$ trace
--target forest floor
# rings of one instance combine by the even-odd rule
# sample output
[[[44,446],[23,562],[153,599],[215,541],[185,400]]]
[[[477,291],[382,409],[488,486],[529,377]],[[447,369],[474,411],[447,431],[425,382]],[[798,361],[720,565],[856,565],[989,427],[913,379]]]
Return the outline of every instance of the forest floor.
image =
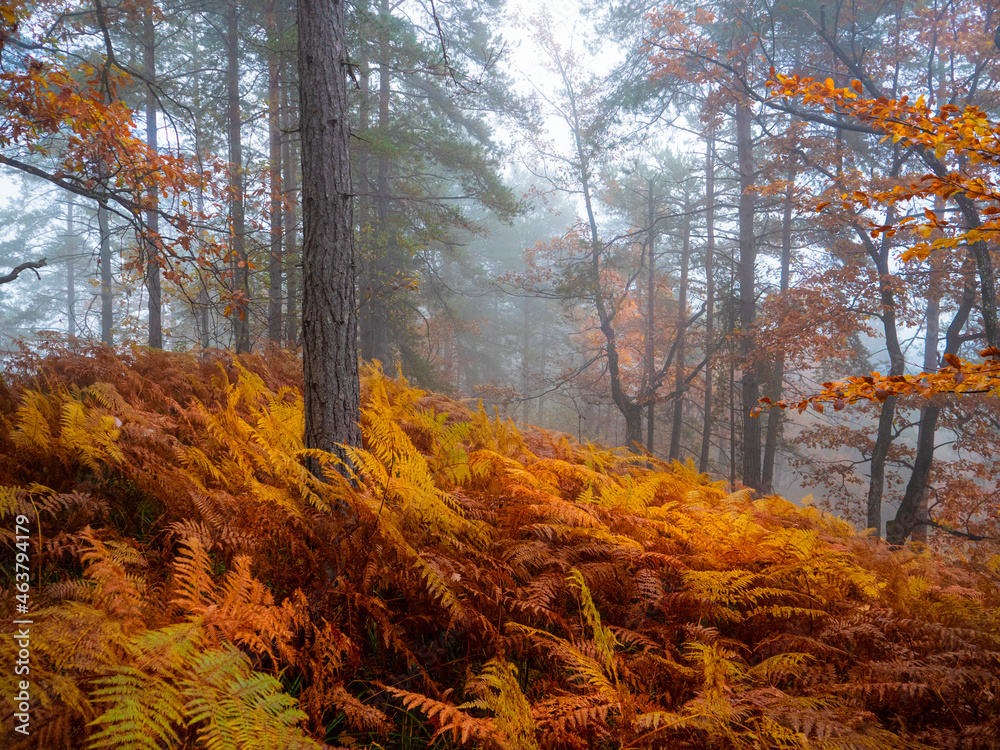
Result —
[[[30,674],[0,673],[0,744],[8,748],[508,748],[1000,748],[1000,557],[994,548],[942,553],[917,544],[892,548],[811,507],[735,491],[687,466],[660,462],[515,424],[367,368],[363,377],[363,448],[352,449],[350,469],[312,452],[328,468],[324,482],[304,471],[299,363],[293,356],[200,356],[135,349],[117,354],[96,349],[28,354],[8,360],[0,389],[0,506],[8,581],[0,606],[5,622],[30,618]],[[3,665],[16,664],[25,643],[4,630]],[[19,690],[26,679],[30,714],[26,735]]]

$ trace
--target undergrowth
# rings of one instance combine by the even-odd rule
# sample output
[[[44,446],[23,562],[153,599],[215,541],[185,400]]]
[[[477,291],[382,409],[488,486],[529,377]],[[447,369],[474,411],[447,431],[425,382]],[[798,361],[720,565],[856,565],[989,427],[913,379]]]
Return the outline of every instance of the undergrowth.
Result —
[[[137,349],[119,356],[97,349],[12,359],[0,396],[0,505],[7,580],[0,616],[14,620],[14,516],[26,515],[32,527],[32,736],[13,733],[17,678],[9,668],[0,673],[1,744],[8,748],[518,748],[996,748],[1000,734],[1000,630],[997,561],[947,560],[920,546],[891,550],[814,508],[732,492],[691,468],[577,443],[565,436],[518,427],[482,410],[427,393],[369,367],[363,375],[363,447],[350,451],[351,477],[341,476],[333,456],[314,454],[328,470],[322,482],[304,470],[303,415],[296,361],[291,357],[198,357]],[[8,631],[0,644],[4,664],[13,664],[18,648]]]

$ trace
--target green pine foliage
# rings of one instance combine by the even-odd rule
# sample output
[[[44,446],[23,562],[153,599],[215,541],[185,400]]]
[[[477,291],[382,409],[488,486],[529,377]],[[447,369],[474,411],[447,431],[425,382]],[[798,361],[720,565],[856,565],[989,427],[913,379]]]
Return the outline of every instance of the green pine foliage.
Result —
[[[593,748],[995,748],[1000,731],[1000,555],[982,543],[963,558],[948,559],[919,544],[893,550],[810,506],[736,492],[682,464],[667,465],[536,429],[523,430],[478,406],[428,394],[370,367],[364,373],[363,447],[352,450],[346,477],[331,455],[309,451],[328,469],[321,481],[303,469],[302,408],[295,358],[220,355],[216,360],[138,349],[119,355],[100,348],[29,355],[11,362],[0,399],[0,533],[9,555],[14,549],[14,516],[26,515],[32,528],[32,736],[14,733],[15,674],[0,672],[0,743],[9,748],[384,748],[467,747],[553,750]],[[0,616],[13,620],[16,602],[12,578],[0,603]],[[5,633],[0,643],[4,663],[13,663],[17,644]]]

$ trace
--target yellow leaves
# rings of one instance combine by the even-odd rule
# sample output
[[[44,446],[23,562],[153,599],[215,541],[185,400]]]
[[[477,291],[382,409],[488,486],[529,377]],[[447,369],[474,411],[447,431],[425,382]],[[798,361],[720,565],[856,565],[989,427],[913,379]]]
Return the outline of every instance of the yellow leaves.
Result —
[[[15,428],[11,437],[16,446],[23,450],[45,453],[51,451],[62,454],[65,461],[79,460],[96,472],[106,463],[122,460],[122,453],[117,444],[120,421],[104,409],[91,407],[78,399],[86,397],[86,392],[60,391],[54,394],[44,394],[30,390],[25,392],[16,416]],[[59,412],[58,430],[53,430],[50,423]]]

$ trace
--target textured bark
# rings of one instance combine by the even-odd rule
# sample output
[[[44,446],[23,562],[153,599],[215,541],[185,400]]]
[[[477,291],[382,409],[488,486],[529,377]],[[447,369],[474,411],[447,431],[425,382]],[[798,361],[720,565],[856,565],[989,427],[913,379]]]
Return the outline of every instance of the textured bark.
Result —
[[[715,216],[715,169],[714,138],[709,138],[706,147],[706,235],[705,258],[706,290],[705,355],[706,360],[705,371],[705,390],[704,394],[702,438],[699,461],[699,472],[707,472],[711,446],[713,395],[713,371],[712,366],[714,326],[714,270],[715,232],[714,228]]]
[[[737,150],[740,184],[740,193],[738,210],[739,228],[740,328],[741,356],[743,361],[741,374],[743,443],[742,482],[748,487],[759,491],[761,484],[761,467],[760,420],[752,414],[759,401],[759,378],[755,344],[752,333],[756,320],[755,273],[756,259],[756,245],[754,233],[755,194],[753,190],[754,178],[754,164],[750,108],[742,98],[736,107]]]
[[[229,155],[229,170],[231,237],[231,252],[235,293],[238,304],[234,305],[233,318],[235,348],[238,353],[250,352],[249,317],[249,271],[248,258],[245,246],[245,219],[244,186],[245,177],[242,164],[241,117],[239,83],[238,3],[234,0],[228,0],[226,8],[227,32],[226,40],[227,60],[227,80]]]
[[[148,191],[150,206],[146,213],[146,228],[147,236],[145,244],[146,260],[146,280],[148,296],[148,347],[159,349],[163,347],[162,318],[162,303],[159,255],[158,189],[154,179],[150,185]],[[157,104],[154,88],[156,78],[155,59],[155,30],[153,14],[153,6],[151,2],[144,10],[143,25],[143,52],[144,74],[146,81],[146,137],[147,145],[154,153],[158,147]]]
[[[268,109],[269,177],[270,195],[269,210],[270,248],[268,268],[269,281],[268,292],[268,339],[275,345],[279,345],[282,337],[282,282],[283,272],[282,239],[283,225],[281,171],[282,143],[280,120],[280,94],[278,39],[275,11],[275,0],[266,0],[265,13],[268,38]]]
[[[339,444],[360,445],[356,302],[347,95],[348,55],[345,34],[345,0],[300,0],[297,5],[302,156],[303,256],[303,301],[302,318],[305,419],[305,443],[308,448],[332,452],[346,459]],[[310,468],[315,472],[318,467],[314,461]]]

